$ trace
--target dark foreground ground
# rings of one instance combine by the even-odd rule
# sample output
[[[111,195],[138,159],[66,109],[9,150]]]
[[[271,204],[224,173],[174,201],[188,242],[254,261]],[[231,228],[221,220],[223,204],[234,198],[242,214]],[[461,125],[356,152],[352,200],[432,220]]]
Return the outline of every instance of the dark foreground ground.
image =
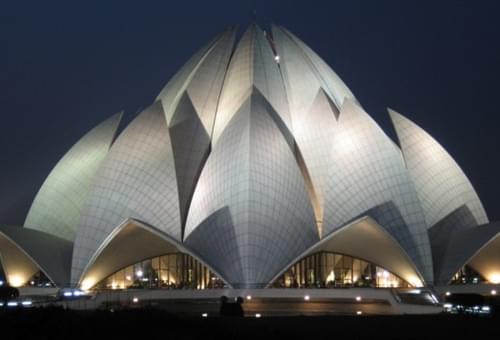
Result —
[[[367,339],[372,338],[395,339],[500,339],[500,318],[459,315],[391,316],[340,316],[318,317],[277,317],[247,318],[217,317],[207,318],[179,317],[161,310],[151,309],[135,309],[115,311],[73,311],[60,308],[32,308],[32,309],[0,311],[0,339],[160,339],[294,339],[298,338],[305,339]]]

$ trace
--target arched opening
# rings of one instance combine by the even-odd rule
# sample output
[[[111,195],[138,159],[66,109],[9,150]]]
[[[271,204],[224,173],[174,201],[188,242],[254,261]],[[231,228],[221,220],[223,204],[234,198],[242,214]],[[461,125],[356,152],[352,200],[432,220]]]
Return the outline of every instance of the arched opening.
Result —
[[[385,288],[396,287],[412,287],[412,285],[401,278],[382,267],[362,259],[343,254],[321,251],[308,256],[295,263],[282,275],[272,283],[271,287],[278,288],[337,288],[360,287]]]
[[[486,242],[483,245],[468,261],[465,265],[464,265],[455,273],[450,281],[450,284],[500,284],[500,233],[498,233]]]
[[[4,233],[0,232],[0,263],[5,274],[5,278],[8,284],[13,287],[23,287],[27,286],[36,287],[51,287],[55,286],[51,279],[42,271],[36,261],[21,247]]]
[[[500,284],[500,223],[497,222],[460,230],[444,236],[448,239],[446,243],[438,244],[434,247],[434,256],[439,256],[440,261],[434,261],[438,265],[436,275],[438,278],[437,282],[442,285],[451,284],[476,284],[480,283],[489,284]]]
[[[179,252],[166,254],[141,261],[123,268],[107,277],[94,287],[98,289],[121,289],[138,288],[157,289],[161,288],[168,289],[203,289],[222,288],[226,287],[225,283],[214,273],[207,267],[188,254]]]
[[[0,232],[0,251],[1,263],[9,286],[18,287],[24,286],[35,273],[39,271],[38,265],[14,242],[4,234]]]
[[[489,283],[496,284],[500,284],[500,233],[497,233],[494,237],[489,240],[474,256],[468,263],[469,268],[470,267],[482,276]]]
[[[187,285],[197,288],[198,283],[204,287],[208,286],[207,277],[215,277],[218,284],[225,281],[194,254],[177,241],[154,228],[138,221],[129,220],[118,226],[115,230],[101,246],[95,254],[80,279],[78,285],[85,290],[93,288],[125,288],[135,286],[139,288],[160,288],[165,285],[172,287],[177,287],[182,283],[183,288]],[[167,275],[166,280],[162,280],[162,273]]]
[[[363,217],[325,236],[322,240],[289,264],[285,269],[278,273],[268,286],[272,286],[284,275],[295,266],[297,271],[307,267],[310,273],[316,273],[314,277],[319,279],[319,286],[323,283],[326,287],[331,280],[327,278],[333,270],[333,278],[347,283],[350,279],[338,279],[344,276],[338,272],[342,269],[324,259],[321,263],[327,265],[330,270],[322,269],[315,264],[321,262],[315,258],[315,254],[333,254],[334,258],[342,258],[342,263],[346,259],[345,271],[349,268],[354,272],[351,262],[355,262],[357,266],[359,261],[363,261],[370,270],[370,275],[364,275],[373,281],[371,286],[401,286],[422,287],[424,283],[422,277],[409,257],[396,240],[382,227],[376,221],[369,217]],[[354,285],[354,280],[352,276],[350,285]],[[359,278],[361,281],[361,269],[356,270],[360,273]],[[326,255],[316,255],[321,257]],[[326,273],[327,277],[323,277]]]
[[[476,284],[489,283],[485,277],[468,265],[465,265],[457,271],[449,283],[453,285]]]
[[[15,287],[31,286],[42,287],[62,286],[69,283],[69,273],[71,265],[71,261],[72,243],[68,241],[46,233],[35,230],[22,227],[12,226],[0,226],[0,260],[8,284]]]
[[[56,284],[42,271],[40,270],[36,272],[22,285],[18,287],[43,288],[56,287]]]

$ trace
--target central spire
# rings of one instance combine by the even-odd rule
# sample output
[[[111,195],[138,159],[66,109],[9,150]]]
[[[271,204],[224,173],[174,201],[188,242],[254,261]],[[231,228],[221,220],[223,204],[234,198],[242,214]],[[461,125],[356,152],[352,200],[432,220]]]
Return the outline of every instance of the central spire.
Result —
[[[264,33],[257,24],[252,24],[244,33],[235,51],[228,69],[224,83],[218,107],[214,131],[212,139],[212,145],[216,144],[221,134],[236,112],[251,94],[254,88],[258,89],[279,115],[289,129],[291,129],[291,123],[285,89],[279,68],[275,60],[275,55],[271,46]]]

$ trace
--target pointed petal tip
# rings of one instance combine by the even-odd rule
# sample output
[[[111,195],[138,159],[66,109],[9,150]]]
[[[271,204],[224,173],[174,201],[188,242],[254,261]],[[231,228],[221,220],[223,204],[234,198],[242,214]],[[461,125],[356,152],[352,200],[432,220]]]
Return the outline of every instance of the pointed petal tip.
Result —
[[[123,110],[119,111],[112,115],[112,117],[116,117],[116,119],[120,120],[122,119],[125,112],[126,111]]]
[[[386,109],[389,115],[392,116],[401,116],[401,113],[400,113],[394,109],[390,107],[387,107]]]

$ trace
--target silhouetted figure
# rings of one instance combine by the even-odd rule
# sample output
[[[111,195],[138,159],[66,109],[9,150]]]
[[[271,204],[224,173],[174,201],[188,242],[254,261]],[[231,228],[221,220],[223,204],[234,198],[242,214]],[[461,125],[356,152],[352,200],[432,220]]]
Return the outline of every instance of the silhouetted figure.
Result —
[[[10,299],[14,299],[18,297],[19,297],[19,291],[17,288],[6,285],[2,286],[0,286],[0,301],[6,301]]]
[[[226,296],[222,296],[221,299],[220,316],[242,317],[244,316],[244,312],[242,306],[244,300],[242,297],[238,297],[235,301],[229,301],[229,300]]]

